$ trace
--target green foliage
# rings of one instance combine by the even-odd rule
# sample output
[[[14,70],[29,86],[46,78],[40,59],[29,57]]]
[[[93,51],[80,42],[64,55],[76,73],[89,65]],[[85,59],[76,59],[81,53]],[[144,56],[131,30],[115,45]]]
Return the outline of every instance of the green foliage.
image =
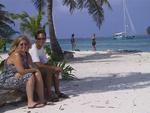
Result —
[[[4,66],[4,61],[6,60],[2,60],[1,56],[0,58],[0,72],[3,70]]]
[[[68,66],[66,61],[62,61],[60,62],[54,54],[53,55],[50,48],[47,44],[45,47],[46,52],[48,55],[48,64],[54,66],[61,67],[63,69],[62,78],[64,80],[72,80],[76,78],[77,80],[77,78],[73,73],[72,75],[72,71],[76,70],[75,69],[69,65]]]
[[[62,58],[59,58],[61,57],[56,54],[57,53],[51,52],[51,58],[53,61],[60,62],[62,61]]]
[[[45,45],[44,48],[45,49],[47,54],[49,55],[47,56],[51,56],[51,47],[50,49],[49,45]]]
[[[10,19],[8,15],[9,15],[9,12],[4,10],[2,10],[6,7],[0,3],[0,37],[7,38],[11,37],[9,36],[16,33],[16,31],[10,26],[15,23],[13,21],[13,20]]]
[[[30,34],[33,38],[35,34],[39,28],[42,29],[46,30],[45,29],[48,23],[47,22],[43,25],[41,25],[41,22],[43,13],[41,12],[37,12],[39,13],[35,16],[31,16],[26,12],[25,11],[19,14],[11,13],[9,16],[13,19],[19,20],[20,22],[20,30],[23,32],[25,32],[29,34]]]
[[[45,45],[45,49],[48,55],[49,56],[51,56],[49,58],[53,61],[57,62],[61,62],[62,60],[62,58],[53,52],[52,51],[49,45]]]
[[[0,48],[1,50],[6,42],[4,39],[0,38]]]
[[[76,70],[75,69],[69,65],[66,66],[66,62],[64,61],[59,63],[58,62],[58,66],[62,68],[63,69],[62,78],[64,80],[72,80],[76,78],[77,80],[77,78],[73,73],[72,75],[72,71]]]
[[[91,15],[99,28],[101,27],[99,26],[101,26],[104,19],[104,10],[102,6],[105,5],[107,5],[111,10],[111,7],[109,1],[110,0],[63,0],[63,5],[67,6],[67,8],[68,6],[70,11],[72,14],[75,9],[80,9],[80,10],[84,9],[84,8],[88,10],[89,15]]]
[[[49,60],[48,64],[55,66],[60,67],[63,69],[62,75],[62,79],[65,80],[72,80],[76,78],[76,77],[73,73],[72,75],[72,71],[76,70],[75,69],[69,65],[65,65],[68,63],[66,61],[58,62],[51,60]]]
[[[6,46],[7,43],[11,43],[12,40],[10,39],[4,38],[0,38],[0,49],[1,49],[5,46]]]

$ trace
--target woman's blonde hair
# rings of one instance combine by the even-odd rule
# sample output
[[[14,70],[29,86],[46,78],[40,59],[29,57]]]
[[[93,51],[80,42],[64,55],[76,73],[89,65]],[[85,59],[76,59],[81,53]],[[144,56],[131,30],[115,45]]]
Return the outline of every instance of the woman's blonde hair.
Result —
[[[21,35],[17,37],[12,43],[10,50],[8,54],[11,55],[15,50],[18,46],[21,41],[25,40],[27,42],[28,48],[31,48],[31,44],[28,38],[26,37],[28,36],[22,35]]]

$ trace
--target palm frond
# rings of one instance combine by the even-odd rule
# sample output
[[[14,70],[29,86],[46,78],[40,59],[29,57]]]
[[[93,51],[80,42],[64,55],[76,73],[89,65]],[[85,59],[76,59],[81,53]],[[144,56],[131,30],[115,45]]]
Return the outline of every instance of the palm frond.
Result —
[[[6,11],[0,10],[0,21],[4,23],[13,24],[14,24],[13,20],[10,19],[8,15],[9,13]]]
[[[77,9],[81,9],[82,10],[84,8],[88,10],[88,12],[93,18],[99,28],[100,28],[101,25],[104,19],[104,11],[102,6],[105,4],[110,8],[111,8],[110,4],[109,4],[108,0],[63,0],[63,5],[65,5],[69,7],[71,14],[73,11],[73,10],[77,8]]]
[[[106,4],[111,10],[112,8],[108,0],[97,0],[97,2],[100,6],[100,3],[102,5]]]
[[[2,4],[0,4],[0,11],[3,7],[4,8],[6,7]]]
[[[103,20],[104,20],[104,12],[102,6],[101,5],[103,4],[98,4],[96,0],[88,0],[87,5],[84,7],[87,7],[88,11],[89,14],[92,15],[93,18],[99,28],[100,28],[101,25]]]
[[[37,10],[42,12],[42,11],[46,4],[45,0],[32,0],[33,3]]]
[[[37,12],[39,13],[35,16],[30,16],[27,12],[23,12],[19,14],[14,14],[14,13],[10,15],[13,19],[19,19],[20,21],[20,28],[21,32],[25,33],[23,32],[25,32],[31,35],[32,36],[34,36],[37,30],[41,27],[46,28],[44,27],[48,24],[44,24],[44,26],[41,26],[41,22],[43,13],[41,12]]]
[[[63,5],[67,5],[65,6],[69,7],[70,12],[73,13],[73,12],[77,7],[77,2],[74,0],[63,0]]]
[[[4,23],[0,22],[0,36],[4,38],[8,38],[17,33],[20,33],[18,32],[11,28],[13,27],[9,26],[9,24]]]

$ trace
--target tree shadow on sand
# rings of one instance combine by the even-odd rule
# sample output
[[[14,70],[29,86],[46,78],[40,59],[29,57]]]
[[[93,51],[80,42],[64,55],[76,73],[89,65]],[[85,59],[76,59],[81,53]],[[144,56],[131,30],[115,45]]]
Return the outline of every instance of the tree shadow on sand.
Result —
[[[150,73],[142,73],[138,72],[136,73],[120,73],[107,75],[107,77],[90,77],[78,80],[72,81],[66,82],[68,81],[64,81],[62,86],[66,86],[62,88],[62,89],[68,93],[75,96],[86,93],[98,93],[112,91],[122,90],[131,89],[136,89],[145,88],[150,86]]]
[[[62,91],[63,91],[68,94],[73,96],[77,96],[81,94],[96,93],[100,93],[112,91],[126,90],[129,89],[139,89],[143,88],[150,87],[150,73],[143,73],[138,72],[134,73],[120,73],[105,75],[102,76],[104,77],[89,77],[77,80],[67,81],[62,81],[61,84]],[[0,113],[3,112],[7,111],[21,107],[21,110],[22,108],[24,112],[31,112],[31,110],[27,109],[27,107],[25,103],[19,103],[12,105],[8,106],[4,106],[4,108],[2,109],[0,109]],[[101,76],[103,75],[99,75],[97,76]]]
[[[116,52],[111,52],[109,53],[94,53],[89,55],[76,57],[70,60],[69,61],[70,64],[77,63],[77,62],[81,63],[98,62],[98,61],[103,62],[108,60],[109,58],[109,62],[112,61],[116,61],[113,59],[122,57],[122,55],[127,54],[135,54],[140,55],[136,53],[139,53],[137,52],[128,52],[124,53]]]
[[[12,103],[4,105],[6,106],[1,106],[0,111],[0,113],[3,113],[7,111],[13,110],[17,108],[21,108],[25,111],[23,112],[28,112],[26,113],[31,112],[27,107],[26,104],[26,102],[14,102]]]

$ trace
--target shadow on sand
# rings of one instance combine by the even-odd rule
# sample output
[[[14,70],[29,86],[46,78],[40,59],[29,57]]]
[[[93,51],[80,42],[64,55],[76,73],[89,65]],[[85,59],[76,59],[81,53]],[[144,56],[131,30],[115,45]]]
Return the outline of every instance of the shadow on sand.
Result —
[[[107,77],[90,77],[78,80],[72,81],[66,82],[68,81],[64,81],[62,86],[66,86],[62,89],[65,91],[70,94],[74,96],[77,96],[81,94],[88,93],[98,93],[112,91],[123,90],[130,89],[134,89],[145,88],[150,86],[150,73],[142,73],[139,72],[135,73],[123,73],[111,74],[108,78],[108,74]]]
[[[139,72],[135,73],[124,73],[110,74],[108,77],[108,74],[106,78],[104,74],[103,77],[89,77],[77,80],[69,81],[62,81],[62,90],[69,94],[69,95],[76,96],[80,95],[81,94],[96,93],[100,93],[112,91],[126,90],[129,89],[138,89],[143,88],[150,87],[150,73],[142,73]],[[0,113],[21,107],[22,107],[23,111],[26,112],[31,112],[31,110],[27,109],[26,104],[24,103],[17,103],[9,106],[4,106],[2,110],[2,108],[0,109]],[[101,74],[100,76],[102,76]]]
[[[141,55],[137,53],[139,52],[121,52],[123,53],[119,52],[111,52],[109,53],[94,53],[89,55],[78,57],[72,58],[74,59],[69,60],[69,63],[73,64],[74,63],[79,63],[77,62],[81,63],[85,63],[89,62],[87,63],[92,62],[108,62],[108,58],[110,63],[110,61],[115,61],[115,58],[120,58],[123,56],[121,55],[128,54],[132,54]]]

